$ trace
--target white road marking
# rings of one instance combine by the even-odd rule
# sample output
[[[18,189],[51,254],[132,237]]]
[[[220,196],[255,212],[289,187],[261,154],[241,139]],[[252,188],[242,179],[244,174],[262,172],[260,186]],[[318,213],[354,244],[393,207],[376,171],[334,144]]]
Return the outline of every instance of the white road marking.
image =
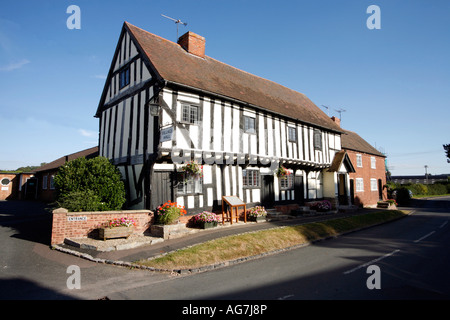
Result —
[[[424,236],[414,241],[414,243],[417,243],[421,241],[435,233],[435,231],[433,231]]]
[[[288,295],[281,297],[276,300],[287,300],[285,299],[295,296],[293,295]]]
[[[378,258],[372,260],[347,271],[343,272],[343,274],[349,274],[357,270],[368,266],[382,260],[383,259],[388,257],[400,251],[399,249],[393,251]]]
[[[448,222],[449,221],[445,221],[440,227],[439,225],[439,228],[443,228]]]

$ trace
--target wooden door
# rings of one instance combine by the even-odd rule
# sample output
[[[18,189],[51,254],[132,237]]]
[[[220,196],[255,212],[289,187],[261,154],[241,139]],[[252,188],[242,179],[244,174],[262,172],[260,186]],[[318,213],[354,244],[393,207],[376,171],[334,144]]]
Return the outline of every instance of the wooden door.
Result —
[[[274,179],[273,175],[262,175],[261,198],[261,202],[264,206],[271,207],[273,206],[275,197],[274,192]]]
[[[169,171],[154,171],[152,175],[151,188],[151,210],[156,210],[157,207],[163,204],[168,201],[175,201],[174,196],[174,189],[173,172]]]

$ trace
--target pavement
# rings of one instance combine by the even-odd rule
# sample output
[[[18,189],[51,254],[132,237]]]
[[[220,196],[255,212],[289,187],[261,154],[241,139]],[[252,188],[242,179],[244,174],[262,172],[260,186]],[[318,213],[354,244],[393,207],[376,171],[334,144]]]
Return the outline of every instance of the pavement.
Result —
[[[331,214],[323,214],[311,216],[303,216],[275,221],[255,222],[243,222],[221,225],[212,229],[194,229],[190,232],[174,239],[165,239],[148,236],[137,236],[126,239],[97,240],[91,239],[73,239],[64,244],[53,246],[54,249],[74,255],[91,261],[128,267],[134,267],[156,271],[163,271],[180,272],[183,270],[162,270],[138,265],[134,263],[141,260],[150,259],[174,251],[218,238],[273,228],[303,224],[313,222],[364,214],[370,212],[382,210],[383,209],[368,209],[358,209],[347,212],[338,212]]]

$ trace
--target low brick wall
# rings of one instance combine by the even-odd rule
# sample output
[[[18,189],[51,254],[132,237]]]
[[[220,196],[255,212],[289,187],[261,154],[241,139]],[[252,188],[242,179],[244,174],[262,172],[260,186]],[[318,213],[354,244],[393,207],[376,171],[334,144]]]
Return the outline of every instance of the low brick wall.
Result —
[[[148,230],[150,232],[150,228],[154,221],[154,215],[152,211],[148,210],[135,210],[113,211],[87,212],[70,212],[62,207],[53,211],[53,220],[52,227],[51,244],[59,244],[63,243],[65,238],[79,238],[96,237],[98,226],[111,220],[124,217],[131,218],[137,223],[134,229],[134,234],[142,234]]]

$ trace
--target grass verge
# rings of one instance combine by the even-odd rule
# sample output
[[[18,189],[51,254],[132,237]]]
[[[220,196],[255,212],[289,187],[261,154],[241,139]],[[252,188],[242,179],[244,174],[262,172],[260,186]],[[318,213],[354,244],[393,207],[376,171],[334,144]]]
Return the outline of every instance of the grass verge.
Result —
[[[142,260],[135,263],[161,269],[187,269],[200,267],[253,256],[298,245],[306,244],[310,242],[371,226],[396,219],[405,216],[408,212],[397,210],[387,210],[348,217],[329,220],[293,226],[276,228],[226,237],[213,240],[190,247],[178,250],[160,257],[148,260]]]

